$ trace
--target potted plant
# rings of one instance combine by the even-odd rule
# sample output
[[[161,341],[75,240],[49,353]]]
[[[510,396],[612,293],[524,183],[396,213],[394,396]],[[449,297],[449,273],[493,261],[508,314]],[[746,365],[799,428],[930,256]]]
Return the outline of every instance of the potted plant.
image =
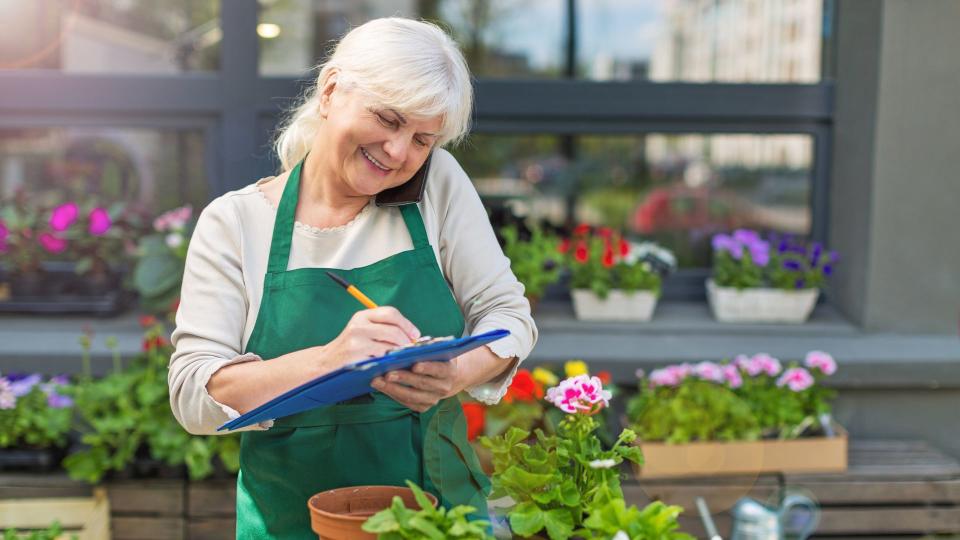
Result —
[[[714,256],[713,275],[707,282],[708,299],[716,320],[723,322],[764,322],[801,323],[807,320],[815,305],[821,288],[838,260],[837,252],[827,250],[819,243],[804,244],[793,237],[772,235],[764,240],[755,230],[739,229],[730,234],[718,234],[713,237],[712,244]]]
[[[5,201],[0,209],[0,251],[5,261],[6,279],[9,285],[8,295],[15,298],[39,296],[44,290],[44,272],[41,263],[44,253],[44,247],[37,239],[38,234],[39,212],[26,202],[25,196],[21,190],[11,201]]]
[[[377,538],[377,534],[364,530],[364,523],[382,510],[393,508],[394,503],[409,509],[419,504],[422,509],[436,506],[438,502],[437,498],[431,494],[420,491],[418,496],[412,488],[393,486],[354,486],[329,490],[315,494],[307,501],[311,519],[311,527],[321,539],[338,540],[369,539]],[[374,521],[374,528],[388,528],[387,519],[384,515]]]
[[[836,363],[828,353],[811,351],[802,363],[794,362],[784,368],[779,360],[767,354],[739,355],[731,362],[670,365],[653,371],[647,376],[640,372],[639,392],[627,403],[627,423],[638,435],[638,441],[650,462],[641,470],[644,477],[696,476],[718,474],[751,474],[763,472],[836,472],[846,470],[846,433],[830,420],[830,401],[835,393],[823,385],[825,378],[836,372]]]
[[[56,376],[45,380],[41,374],[17,375],[0,376],[0,469],[26,469],[47,470],[58,466],[68,443],[68,435],[71,425],[73,401],[67,395],[69,382],[66,376]]]
[[[539,228],[533,228],[528,235],[523,235],[517,226],[512,225],[500,229],[500,235],[504,243],[503,247],[505,255],[511,260],[511,270],[525,288],[524,294],[528,298],[532,311],[544,294],[546,287],[559,280],[563,256],[557,249],[559,238]]]
[[[561,252],[568,253],[571,272],[571,292],[577,318],[583,320],[609,320],[642,321],[650,320],[660,294],[662,277],[675,263],[670,252],[653,244],[632,245],[618,233],[603,227],[594,230],[587,225],[580,225],[574,231],[573,237],[561,243]]]
[[[596,376],[579,375],[565,380],[547,391],[547,400],[566,414],[554,435],[547,435],[541,430],[535,430],[536,439],[528,445],[529,432],[513,427],[499,437],[481,439],[482,443],[492,451],[495,472],[492,478],[491,498],[509,497],[508,520],[513,533],[522,537],[544,534],[553,540],[564,539],[591,530],[587,522],[594,513],[602,512],[611,501],[623,498],[618,467],[624,460],[642,465],[643,457],[638,448],[629,444],[637,435],[625,428],[610,448],[604,448],[595,433],[598,426],[595,415],[609,405],[610,395]],[[602,518],[598,517],[593,521],[599,529]]]
[[[490,523],[484,520],[470,520],[466,517],[477,510],[473,506],[459,505],[448,510],[438,506],[435,498],[424,492],[415,484],[408,479],[407,483],[420,509],[412,510],[401,496],[394,496],[390,506],[371,516],[362,526],[362,530],[385,540],[418,540],[424,538],[455,538],[467,540],[493,540],[493,536],[486,531]],[[322,537],[323,532],[315,529]]]
[[[137,261],[133,273],[133,284],[140,297],[141,306],[152,312],[160,312],[169,310],[179,297],[188,245],[193,225],[191,205],[187,205],[163,213],[153,221],[153,233],[140,238],[136,250]]]

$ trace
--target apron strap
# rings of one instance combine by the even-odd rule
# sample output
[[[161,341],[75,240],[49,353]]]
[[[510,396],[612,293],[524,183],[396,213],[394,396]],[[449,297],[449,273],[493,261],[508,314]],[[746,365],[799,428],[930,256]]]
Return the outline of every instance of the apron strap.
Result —
[[[290,173],[277,210],[269,255],[267,273],[280,273],[286,271],[288,265],[291,248],[296,208],[298,203],[300,179],[304,159],[299,162]]]
[[[411,238],[414,248],[418,248],[429,247],[429,242],[422,217],[417,203],[410,203],[399,207]]]

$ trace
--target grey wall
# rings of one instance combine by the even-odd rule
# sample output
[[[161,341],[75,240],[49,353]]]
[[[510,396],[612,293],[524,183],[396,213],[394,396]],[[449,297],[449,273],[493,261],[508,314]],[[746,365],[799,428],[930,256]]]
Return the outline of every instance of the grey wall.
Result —
[[[960,171],[960,31],[960,2],[953,0],[913,2],[906,0],[854,0],[838,2],[836,111],[831,194],[831,243],[845,257],[836,277],[834,298],[843,311],[869,330],[957,333],[960,310]]]

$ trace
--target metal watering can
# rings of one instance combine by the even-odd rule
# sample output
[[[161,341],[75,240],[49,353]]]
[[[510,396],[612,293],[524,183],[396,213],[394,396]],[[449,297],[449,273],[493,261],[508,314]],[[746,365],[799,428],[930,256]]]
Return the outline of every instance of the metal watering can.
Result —
[[[741,498],[731,510],[733,523],[730,540],[784,540],[788,531],[792,537],[804,540],[814,532],[819,521],[819,509],[814,501],[804,495],[792,494],[784,498],[779,508],[771,508],[751,498]]]

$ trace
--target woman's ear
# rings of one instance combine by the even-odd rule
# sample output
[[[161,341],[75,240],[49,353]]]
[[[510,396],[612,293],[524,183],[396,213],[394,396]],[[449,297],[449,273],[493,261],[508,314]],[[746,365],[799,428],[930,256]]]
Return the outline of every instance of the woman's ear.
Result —
[[[332,69],[323,82],[319,90],[317,97],[318,102],[317,107],[318,112],[322,119],[326,119],[329,113],[331,105],[333,93],[337,87],[338,72]]]

